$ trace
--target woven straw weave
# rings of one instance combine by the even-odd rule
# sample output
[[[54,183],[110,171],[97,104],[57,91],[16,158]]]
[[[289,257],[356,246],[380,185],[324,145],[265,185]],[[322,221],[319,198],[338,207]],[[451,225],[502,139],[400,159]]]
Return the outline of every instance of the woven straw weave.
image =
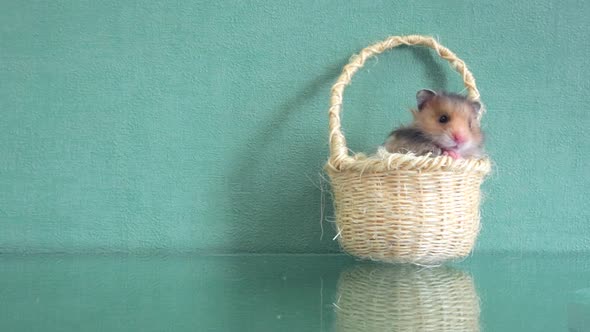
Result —
[[[358,257],[381,261],[423,264],[434,264],[450,259],[464,257],[471,252],[479,231],[480,186],[491,166],[488,158],[455,160],[447,156],[434,157],[407,154],[389,153],[382,149],[375,156],[367,157],[361,154],[350,156],[341,127],[340,117],[344,89],[358,69],[362,67],[368,58],[400,45],[420,45],[432,48],[461,75],[471,100],[479,100],[479,94],[473,77],[462,60],[449,50],[430,37],[412,36],[394,36],[364,49],[346,65],[331,92],[331,106],[329,111],[330,141],[330,157],[325,167],[330,178],[333,193],[339,244],[347,252]]]
[[[340,277],[336,301],[334,305],[336,316],[336,331],[341,332],[349,331],[378,332],[398,331],[403,332],[416,331],[443,332],[447,331],[460,332],[476,332],[480,330],[479,323],[480,310],[479,299],[471,277],[463,272],[445,267],[426,269],[410,265],[398,266],[382,266],[358,266],[344,272]]]

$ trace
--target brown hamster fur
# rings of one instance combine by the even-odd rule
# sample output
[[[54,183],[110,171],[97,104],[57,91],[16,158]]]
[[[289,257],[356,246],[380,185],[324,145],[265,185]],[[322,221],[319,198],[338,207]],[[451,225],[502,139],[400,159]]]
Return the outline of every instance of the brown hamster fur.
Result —
[[[462,158],[478,157],[482,155],[483,134],[482,134],[477,116],[482,107],[479,102],[468,100],[465,96],[443,92],[436,92],[429,90],[419,90],[416,96],[418,109],[412,110],[414,120],[411,125],[394,130],[384,144],[386,151],[393,153],[406,153],[411,152],[417,155],[426,155],[430,153],[432,156],[447,155],[455,159]]]

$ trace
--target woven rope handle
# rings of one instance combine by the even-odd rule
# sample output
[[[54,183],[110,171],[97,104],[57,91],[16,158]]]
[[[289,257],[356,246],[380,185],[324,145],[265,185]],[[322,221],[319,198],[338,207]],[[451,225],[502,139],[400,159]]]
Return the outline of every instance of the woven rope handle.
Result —
[[[407,36],[393,36],[381,42],[372,45],[363,49],[359,54],[352,57],[350,61],[343,69],[341,74],[336,82],[332,87],[331,92],[329,115],[329,122],[330,164],[337,168],[345,160],[350,157],[348,154],[345,138],[341,130],[341,122],[340,115],[342,108],[343,93],[346,86],[349,85],[353,76],[358,70],[364,66],[366,60],[385,51],[401,45],[417,45],[426,46],[434,49],[439,56],[449,62],[450,66],[458,72],[462,77],[466,88],[468,92],[468,98],[472,100],[479,100],[480,95],[475,83],[475,79],[467,67],[463,60],[459,59],[453,52],[440,44],[431,37],[416,35],[409,35]],[[478,117],[479,120],[483,112],[483,108]]]

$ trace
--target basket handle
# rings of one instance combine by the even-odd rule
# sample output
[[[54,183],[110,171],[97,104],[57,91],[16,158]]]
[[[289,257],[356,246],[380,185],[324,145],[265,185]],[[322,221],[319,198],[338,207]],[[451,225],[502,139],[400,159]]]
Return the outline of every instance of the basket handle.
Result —
[[[479,100],[480,95],[477,89],[473,75],[467,68],[466,64],[451,51],[439,43],[431,37],[418,35],[410,35],[406,36],[391,36],[385,40],[364,48],[358,55],[354,55],[349,62],[343,69],[335,84],[332,86],[329,113],[329,124],[330,164],[337,169],[342,162],[351,157],[348,154],[348,150],[344,136],[341,129],[341,124],[340,115],[342,108],[343,93],[346,86],[349,85],[354,74],[365,64],[366,60],[385,51],[401,45],[418,45],[430,47],[435,50],[440,57],[448,61],[451,67],[461,74],[466,88],[468,92],[468,98],[472,100]],[[478,121],[485,110],[482,106],[482,111],[478,114]]]

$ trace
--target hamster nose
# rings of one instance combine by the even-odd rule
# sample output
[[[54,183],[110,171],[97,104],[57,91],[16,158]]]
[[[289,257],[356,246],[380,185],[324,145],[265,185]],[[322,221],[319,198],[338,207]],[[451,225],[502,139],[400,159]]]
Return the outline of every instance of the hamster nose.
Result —
[[[467,139],[466,135],[461,133],[455,132],[457,133],[453,133],[453,139],[457,144],[461,144],[465,142]]]

